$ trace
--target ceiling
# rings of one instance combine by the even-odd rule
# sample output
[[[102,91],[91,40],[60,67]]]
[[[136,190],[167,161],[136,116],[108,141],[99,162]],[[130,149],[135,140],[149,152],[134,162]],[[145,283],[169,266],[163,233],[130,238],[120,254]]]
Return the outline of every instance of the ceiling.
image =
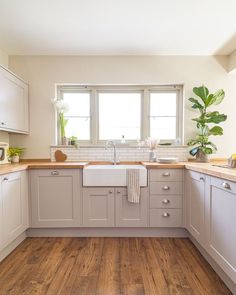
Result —
[[[167,55],[199,55],[228,54],[236,49],[236,0],[19,0],[0,0],[0,48],[9,54],[14,55],[75,55],[79,54],[92,55],[120,55],[125,54],[144,55],[148,54]]]

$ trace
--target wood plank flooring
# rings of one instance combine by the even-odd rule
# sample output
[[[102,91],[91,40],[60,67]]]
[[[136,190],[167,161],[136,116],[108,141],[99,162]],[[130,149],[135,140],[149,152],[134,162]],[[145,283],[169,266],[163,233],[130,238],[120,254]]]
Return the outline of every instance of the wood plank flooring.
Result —
[[[18,294],[67,295],[73,294],[78,295],[143,295],[174,295],[178,294],[199,295],[216,295],[231,294],[227,288],[210,266],[200,254],[190,240],[177,238],[28,238],[8,256],[5,260],[0,263],[0,295]]]

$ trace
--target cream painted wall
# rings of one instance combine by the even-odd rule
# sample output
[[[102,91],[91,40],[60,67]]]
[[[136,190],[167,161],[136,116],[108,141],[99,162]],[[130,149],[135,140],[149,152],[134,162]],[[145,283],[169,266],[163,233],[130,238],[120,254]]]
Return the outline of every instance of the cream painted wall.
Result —
[[[229,55],[228,60],[228,70],[229,72],[236,71],[236,50],[234,51]]]
[[[10,142],[14,145],[22,146],[27,148],[25,155],[26,158],[49,158],[49,146],[55,144],[55,116],[53,107],[50,100],[55,96],[55,83],[110,84],[151,84],[184,83],[185,89],[185,140],[189,139],[194,133],[194,125],[191,119],[195,115],[186,99],[192,94],[192,87],[204,84],[208,86],[212,92],[222,87],[226,92],[226,98],[220,107],[221,111],[228,114],[228,120],[224,125],[225,133],[224,137],[214,138],[214,142],[219,146],[218,156],[227,156],[236,150],[236,117],[235,113],[236,105],[236,75],[233,74],[229,75],[223,66],[227,63],[226,57],[217,58],[209,56],[202,57],[196,56],[86,56],[10,56],[10,69],[29,82],[30,108],[30,136],[14,135],[10,135]]]
[[[8,56],[4,51],[0,50],[0,65],[5,66],[3,67],[8,67]],[[9,136],[7,132],[4,132],[0,131],[0,142],[9,142]]]

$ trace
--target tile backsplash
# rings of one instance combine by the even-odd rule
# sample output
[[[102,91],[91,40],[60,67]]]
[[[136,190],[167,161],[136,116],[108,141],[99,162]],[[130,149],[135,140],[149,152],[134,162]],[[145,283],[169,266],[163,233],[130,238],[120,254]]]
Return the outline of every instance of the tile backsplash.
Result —
[[[82,146],[78,148],[71,146],[51,146],[51,160],[55,162],[55,157],[54,155],[56,150],[60,150],[67,155],[67,161],[111,161],[113,158],[113,151],[112,147],[107,150],[103,147],[90,147]],[[149,148],[145,147],[139,148],[141,147],[117,147],[117,159],[121,161],[149,161]],[[179,161],[188,161],[188,146],[159,146],[155,151],[157,157],[178,157]]]

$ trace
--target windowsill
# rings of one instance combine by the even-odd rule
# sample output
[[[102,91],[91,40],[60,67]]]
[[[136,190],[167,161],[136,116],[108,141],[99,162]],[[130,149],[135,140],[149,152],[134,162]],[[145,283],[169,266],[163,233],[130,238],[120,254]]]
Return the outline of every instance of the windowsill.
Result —
[[[129,144],[130,145],[120,144],[116,144],[116,147],[121,148],[130,148],[145,149],[149,149],[148,147],[144,146],[133,145]],[[185,145],[159,145],[157,146],[158,150],[160,148],[186,148],[189,146]],[[105,148],[105,145],[94,145],[90,144],[84,145],[79,144],[78,148]],[[49,147],[52,148],[72,148],[76,149],[78,147],[71,145],[53,145]]]

